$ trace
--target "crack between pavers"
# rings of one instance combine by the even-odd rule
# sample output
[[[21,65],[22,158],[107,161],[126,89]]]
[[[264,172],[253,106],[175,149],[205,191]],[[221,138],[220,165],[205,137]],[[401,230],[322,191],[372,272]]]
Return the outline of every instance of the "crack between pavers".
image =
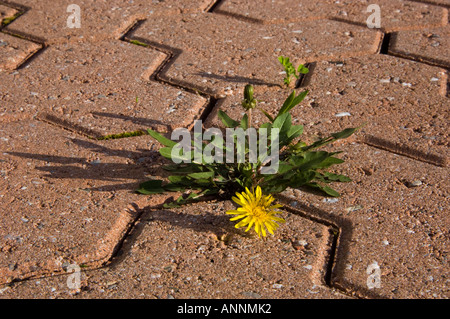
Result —
[[[19,18],[32,8],[18,4],[10,2],[6,2],[0,1],[0,5],[3,5],[11,8],[17,10],[17,12],[13,17],[8,17],[0,22],[0,33],[3,33],[13,37],[28,41],[38,45],[37,49],[31,52],[25,57],[20,62],[14,69],[17,70],[21,69],[29,63],[33,59],[46,49],[45,40],[38,38],[33,37],[27,34],[5,28],[10,26],[13,22]],[[5,19],[7,21],[5,24]]]
[[[121,241],[140,217],[139,209],[134,202],[129,208],[121,212],[119,217],[106,234],[106,235],[98,240],[95,250],[93,252],[86,254],[85,253],[71,258],[64,263],[56,258],[49,259],[39,262],[32,262],[21,264],[19,270],[15,268],[11,270],[8,266],[0,268],[0,278],[4,280],[0,285],[5,285],[9,286],[14,283],[21,282],[38,278],[44,278],[52,276],[56,274],[62,275],[67,274],[64,264],[71,262],[83,266],[84,269],[89,270],[97,269],[102,267],[109,262],[119,249]]]
[[[171,81],[160,75],[171,66],[181,53],[181,50],[162,45],[160,44],[136,37],[129,37],[128,35],[138,28],[138,27],[147,20],[137,20],[131,24],[119,39],[119,40],[136,45],[140,45],[163,53],[166,57],[162,63],[158,66],[150,76],[148,80],[157,82],[163,85],[168,85],[187,92],[198,95],[206,99],[206,103],[201,113],[196,115],[191,123],[187,125],[188,128],[192,128],[196,120],[200,120],[205,121],[216,105],[220,97],[213,93],[180,81]]]
[[[374,136],[370,135],[365,135],[360,142],[365,144],[369,146],[388,151],[392,153],[410,158],[419,161],[437,166],[444,167],[448,167],[448,160],[446,157],[435,154],[426,153],[426,152],[411,148],[406,145],[393,142]]]
[[[341,216],[334,216],[318,208],[297,202],[297,206],[295,208],[290,204],[293,199],[287,196],[281,195],[279,199],[287,205],[283,208],[304,218],[328,227],[330,232],[331,240],[328,256],[325,257],[323,268],[326,271],[322,280],[326,287],[335,289],[346,296],[364,299],[383,299],[387,298],[368,289],[346,281],[345,278],[335,278],[336,274],[342,273],[345,266],[344,262],[349,249],[348,246],[351,240],[353,226],[351,221]]]
[[[410,1],[419,3],[423,3],[436,6],[447,8],[450,8],[450,4],[443,4],[437,3],[431,0],[408,0]]]

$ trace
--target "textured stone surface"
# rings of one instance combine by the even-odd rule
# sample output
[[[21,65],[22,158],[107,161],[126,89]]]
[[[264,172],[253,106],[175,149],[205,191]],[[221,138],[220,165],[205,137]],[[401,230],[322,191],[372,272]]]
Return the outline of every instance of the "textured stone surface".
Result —
[[[370,57],[353,58],[335,62],[320,62],[311,67],[311,73],[305,82],[305,89],[310,90],[307,98],[291,112],[295,123],[305,125],[305,134],[312,138],[316,134],[333,133],[349,127],[363,126],[358,136],[365,142],[438,165],[448,165],[448,128],[449,120],[447,90],[447,75],[444,69],[394,57],[383,55],[369,56]],[[260,107],[275,116],[291,91],[287,89],[259,87],[255,89],[255,98],[265,103],[260,103]],[[242,93],[219,102],[215,109],[225,110],[233,119],[241,119],[243,110],[240,104]],[[263,113],[256,110],[253,117],[256,124],[267,120]],[[215,111],[211,113],[208,125],[213,126],[220,124]],[[279,76],[281,82],[283,76]]]
[[[442,28],[419,30],[421,31],[412,31],[396,33],[391,36],[391,41],[389,49],[390,53],[404,57],[435,64],[448,68],[450,67],[450,45],[449,41],[450,35],[450,26],[448,25]]]
[[[0,162],[1,172],[0,217],[2,221],[0,229],[0,282],[3,284],[8,281],[61,270],[66,263],[76,262],[80,264],[97,264],[107,261],[128,225],[134,219],[133,206],[128,213],[129,205],[139,199],[139,195],[133,194],[139,183],[145,179],[145,172],[150,173],[150,167],[136,162],[141,158],[151,159],[155,154],[149,150],[153,142],[148,136],[131,139],[100,142],[94,142],[38,121],[23,121],[2,125],[0,132]]]
[[[201,0],[179,1],[175,0],[163,1],[136,0],[132,1],[114,0],[85,0],[74,2],[70,0],[54,0],[50,6],[47,1],[19,0],[14,2],[29,8],[22,17],[6,28],[10,31],[35,37],[50,43],[57,41],[104,38],[118,38],[136,21],[140,19],[151,18],[155,15],[169,15],[184,12],[198,12],[206,9],[212,4],[212,0]],[[68,10],[68,5],[75,4],[80,7],[81,20],[81,28],[69,28],[68,20],[73,22],[72,17],[73,11]]]
[[[448,214],[450,208],[449,197],[450,185],[448,179],[448,169],[420,162],[360,144],[352,144],[334,148],[344,150],[342,158],[347,161],[337,170],[351,177],[355,182],[336,186],[343,196],[337,201],[329,201],[320,196],[310,194],[303,191],[296,193],[295,201],[307,211],[335,221],[341,225],[342,231],[337,251],[337,262],[333,270],[332,281],[350,292],[364,293],[370,296],[388,298],[448,298],[450,291],[448,283],[450,272],[448,265],[449,231],[450,220]],[[367,273],[368,266],[376,262],[380,270],[380,287],[369,288],[367,282],[374,273]]]
[[[397,30],[418,29],[430,26],[441,26],[447,24],[447,17],[448,13],[446,9],[424,3],[420,3],[400,0],[380,0],[376,1],[364,0],[359,1],[347,0],[342,1],[326,0],[311,1],[307,0],[278,0],[274,1],[270,0],[257,1],[235,0],[224,0],[216,7],[215,12],[223,13],[237,16],[265,23],[278,23],[295,22],[307,20],[316,20],[328,18],[332,18],[350,22],[366,26],[368,20],[374,9],[368,10],[369,5],[374,4],[380,6],[381,28],[388,32]]]
[[[448,121],[448,0],[393,1],[381,0],[381,31],[366,27],[368,1],[214,1],[80,0],[81,29],[67,27],[69,0],[46,1],[17,0],[0,3],[0,20],[6,19],[0,33],[0,298],[380,298],[449,298],[449,242]],[[181,194],[144,196],[134,193],[140,182],[163,174],[157,143],[148,136],[100,141],[97,137],[152,128],[169,132],[177,127],[190,127],[195,119],[206,118],[206,126],[219,126],[216,114],[220,108],[236,119],[243,115],[241,104],[243,86],[252,82],[260,106],[274,116],[292,89],[282,89],[283,73],[277,57],[289,56],[294,64],[309,63],[311,72],[299,84],[310,91],[306,99],[292,112],[294,124],[304,124],[304,139],[310,142],[328,133],[365,124],[355,136],[328,148],[341,151],[346,163],[332,169],[350,176],[354,182],[334,185],[343,196],[329,199],[302,190],[287,190],[277,198],[284,204],[287,221],[274,236],[261,241],[235,229],[224,212],[233,206],[231,202],[207,202],[178,209],[161,209],[161,203]],[[73,278],[64,272],[74,263],[82,267],[81,289],[70,289],[67,280]],[[265,118],[260,110],[253,111],[253,124],[259,126]],[[305,10],[297,15],[298,4]]]
[[[290,213],[281,214],[289,222],[282,225],[277,235],[266,240],[259,240],[249,233],[234,228],[225,211],[233,208],[231,201],[230,202],[206,203],[173,210],[151,210],[145,212],[124,245],[126,251],[115,259],[109,267],[96,271],[89,271],[84,274],[83,287],[77,298],[234,298],[238,299],[279,298],[342,298],[346,296],[334,290],[321,286],[324,264],[330,233],[327,227]],[[0,297],[16,296],[21,298],[30,296],[47,298],[52,297],[70,297],[66,276],[55,278],[34,280],[13,286]]]
[[[187,126],[200,115],[202,108],[206,103],[206,98],[150,80],[151,76],[166,57],[162,52],[116,40],[109,42],[101,42],[93,44],[89,42],[76,45],[71,43],[53,45],[48,48],[17,74],[2,74],[0,86],[3,94],[2,116],[5,120],[46,113],[90,131],[96,136],[101,136],[129,131],[142,130],[152,127],[166,132],[174,127]]]
[[[322,60],[333,60],[353,56],[376,53],[382,37],[379,32],[365,28],[334,21],[325,20],[321,23],[311,22],[294,23],[285,25],[257,25],[243,21],[231,19],[225,16],[209,14],[180,15],[150,19],[146,21],[130,34],[130,38],[140,40],[171,53],[175,56],[164,68],[160,74],[160,78],[176,84],[191,87],[216,95],[231,95],[237,87],[241,87],[249,82],[272,85],[279,73],[280,68],[277,58],[281,55],[290,56],[294,63]]]
[[[16,37],[0,32],[0,72],[5,71],[13,70],[20,66],[24,62],[42,47],[39,44]]]
[[[2,23],[4,19],[14,17],[18,12],[16,9],[0,4],[0,23]],[[0,26],[1,28],[1,24]]]

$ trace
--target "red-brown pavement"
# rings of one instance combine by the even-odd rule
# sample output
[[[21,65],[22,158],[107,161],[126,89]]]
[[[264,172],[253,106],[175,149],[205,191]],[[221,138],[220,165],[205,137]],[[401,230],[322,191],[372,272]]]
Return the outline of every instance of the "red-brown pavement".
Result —
[[[17,0],[0,3],[0,298],[416,298],[448,298],[450,292],[448,250],[450,237],[448,168],[449,86],[448,0],[376,1],[381,10],[381,29],[367,27],[369,1],[243,1],[239,0],[171,1],[77,1],[81,15],[81,28],[69,28],[67,23],[73,13],[68,7],[73,1],[39,1]],[[219,108],[236,118],[241,117],[242,88],[248,83],[254,84],[259,106],[274,115],[292,89],[283,88],[281,69],[276,57],[289,56],[295,64],[308,63],[311,72],[304,77],[297,92],[308,88],[309,95],[293,113],[294,122],[304,125],[307,138],[365,124],[354,138],[331,147],[342,152],[346,163],[335,169],[352,177],[352,182],[334,186],[343,194],[339,199],[327,198],[300,190],[287,190],[279,197],[287,223],[264,241],[235,228],[224,212],[234,206],[231,202],[213,201],[175,209],[162,209],[159,205],[170,196],[145,196],[135,193],[139,183],[160,174],[159,144],[148,135],[104,140],[100,137],[152,128],[168,133],[178,127],[191,127],[195,119],[206,119],[206,126],[221,126],[216,117]],[[74,276],[66,273],[73,265],[82,267],[80,290],[67,283]],[[259,125],[265,119],[261,112],[254,111],[254,124]]]

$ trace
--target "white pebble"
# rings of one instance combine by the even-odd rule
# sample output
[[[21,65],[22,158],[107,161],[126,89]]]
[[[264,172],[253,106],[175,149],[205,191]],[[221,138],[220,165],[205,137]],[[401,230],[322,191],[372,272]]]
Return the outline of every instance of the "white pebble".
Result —
[[[337,117],[341,117],[350,116],[352,115],[348,112],[341,112],[334,115]]]

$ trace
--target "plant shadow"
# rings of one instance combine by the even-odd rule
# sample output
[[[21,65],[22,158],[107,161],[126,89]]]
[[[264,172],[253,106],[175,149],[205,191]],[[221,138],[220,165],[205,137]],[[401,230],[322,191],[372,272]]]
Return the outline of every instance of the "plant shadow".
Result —
[[[148,180],[145,176],[150,175],[157,177],[165,177],[165,172],[161,167],[164,160],[159,154],[158,150],[148,149],[144,149],[128,150],[106,146],[109,142],[93,142],[76,138],[69,138],[68,140],[80,148],[87,149],[99,155],[100,160],[77,157],[19,152],[15,151],[8,152],[9,155],[43,162],[43,165],[36,165],[34,169],[43,173],[42,178],[57,180],[58,179],[80,179],[94,182],[100,181],[101,186],[95,186],[86,188],[85,190],[106,192],[111,191],[127,190],[130,192],[135,192],[141,182]],[[111,157],[127,159],[126,161],[118,162],[111,161]]]

